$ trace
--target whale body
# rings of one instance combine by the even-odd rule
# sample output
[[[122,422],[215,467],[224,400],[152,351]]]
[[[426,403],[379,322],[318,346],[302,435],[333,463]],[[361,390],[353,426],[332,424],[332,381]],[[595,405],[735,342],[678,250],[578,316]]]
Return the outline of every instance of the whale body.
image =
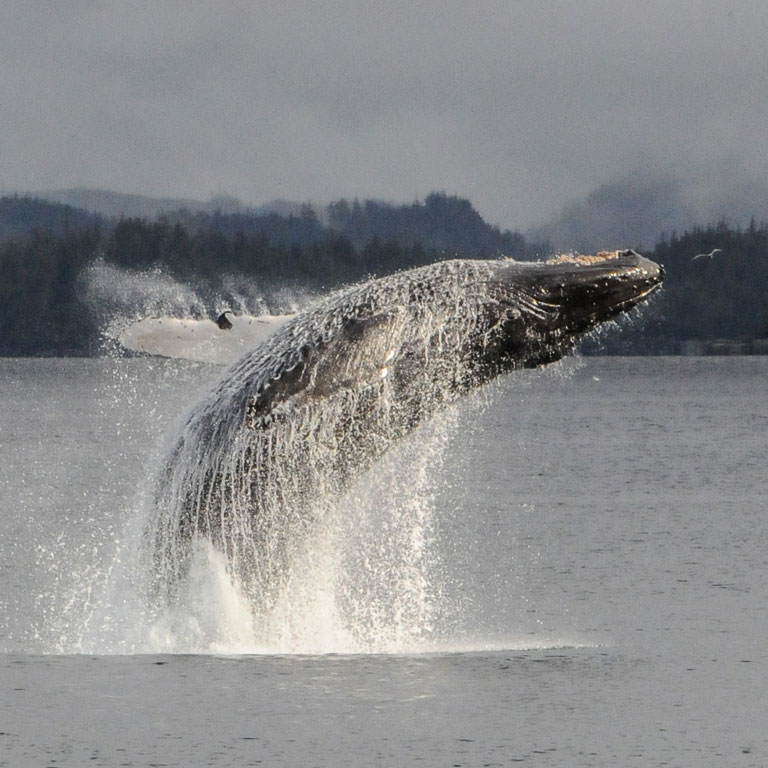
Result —
[[[169,592],[185,571],[191,541],[206,538],[227,557],[230,571],[256,610],[267,610],[300,542],[353,478],[361,474],[394,443],[426,419],[467,392],[506,372],[548,364],[568,353],[584,334],[636,306],[657,289],[663,280],[663,268],[632,251],[616,251],[593,256],[563,257],[546,262],[450,260],[372,280],[336,293],[292,319],[233,365],[190,415],[160,475],[154,514],[146,529],[156,583]]]

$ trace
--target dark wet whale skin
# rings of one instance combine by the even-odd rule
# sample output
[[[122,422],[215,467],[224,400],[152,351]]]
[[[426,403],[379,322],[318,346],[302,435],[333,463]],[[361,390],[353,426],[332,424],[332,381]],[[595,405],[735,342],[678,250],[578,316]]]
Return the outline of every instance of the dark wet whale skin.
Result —
[[[236,363],[191,414],[162,476],[158,493],[158,512],[150,528],[158,570],[175,575],[183,566],[185,541],[205,536],[227,555],[253,600],[261,601],[284,566],[288,553],[323,507],[390,446],[425,419],[470,390],[506,372],[553,362],[568,352],[585,333],[637,305],[661,284],[664,270],[631,250],[604,258],[593,257],[552,262],[450,260],[375,280],[339,292],[297,317]]]

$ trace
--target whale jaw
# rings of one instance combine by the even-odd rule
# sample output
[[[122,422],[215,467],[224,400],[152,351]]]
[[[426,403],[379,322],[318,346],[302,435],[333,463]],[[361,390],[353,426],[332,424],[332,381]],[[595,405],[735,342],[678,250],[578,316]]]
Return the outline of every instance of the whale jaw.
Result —
[[[631,250],[621,252],[612,252],[575,260],[571,268],[565,268],[566,282],[552,280],[545,282],[544,287],[551,299],[564,298],[560,313],[565,328],[574,333],[583,332],[634,307],[660,287],[664,277],[664,271],[662,267]]]
[[[631,250],[602,253],[591,256],[567,256],[536,263],[509,262],[499,268],[500,285],[507,287],[505,316],[502,322],[504,329],[498,355],[502,370],[523,367],[534,367],[555,361],[571,350],[583,335],[639,305],[661,286],[665,274],[662,267]]]

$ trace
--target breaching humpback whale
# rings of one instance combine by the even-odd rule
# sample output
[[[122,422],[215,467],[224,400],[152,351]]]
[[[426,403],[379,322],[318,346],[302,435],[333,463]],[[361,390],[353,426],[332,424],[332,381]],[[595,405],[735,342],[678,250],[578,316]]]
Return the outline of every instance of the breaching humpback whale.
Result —
[[[662,283],[663,269],[631,250],[562,258],[544,262],[450,260],[376,279],[339,291],[287,323],[232,366],[188,418],[159,480],[154,516],[146,531],[157,585],[168,591],[184,572],[191,540],[209,539],[228,559],[230,571],[256,609],[267,609],[294,548],[333,499],[393,443],[446,404],[507,371],[552,363],[568,352],[585,333],[637,305]]]

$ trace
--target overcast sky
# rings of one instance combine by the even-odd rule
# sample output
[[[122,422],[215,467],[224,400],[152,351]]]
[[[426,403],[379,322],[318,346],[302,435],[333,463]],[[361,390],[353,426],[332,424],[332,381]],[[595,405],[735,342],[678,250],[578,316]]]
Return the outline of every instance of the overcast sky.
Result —
[[[3,2],[0,26],[0,190],[35,190],[88,186],[155,195],[206,198],[227,192],[255,205],[276,198],[325,202],[344,196],[411,202],[436,189],[468,197],[489,221],[508,228],[527,227],[555,215],[563,204],[582,197],[598,185],[637,169],[680,176],[711,172],[714,186],[719,168],[738,167],[758,175],[768,172],[768,3],[763,0],[661,0],[634,3],[538,0],[349,0],[282,0],[274,3],[183,0],[24,2]]]

